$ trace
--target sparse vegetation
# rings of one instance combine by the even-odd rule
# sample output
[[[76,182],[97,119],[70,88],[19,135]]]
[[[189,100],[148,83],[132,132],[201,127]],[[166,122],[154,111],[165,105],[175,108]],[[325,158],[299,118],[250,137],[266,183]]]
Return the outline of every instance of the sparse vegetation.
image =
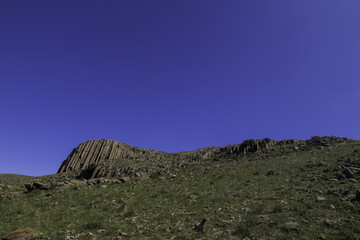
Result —
[[[327,146],[321,145],[322,140],[314,137],[315,144],[291,143],[283,146],[279,144],[268,150],[241,155],[216,155],[216,161],[211,160],[185,166],[174,166],[150,179],[142,181],[132,180],[122,184],[108,183],[54,188],[49,190],[35,190],[25,194],[24,181],[6,180],[5,184],[12,186],[2,188],[0,204],[0,217],[2,221],[0,236],[20,228],[30,227],[42,233],[38,239],[103,239],[114,239],[117,235],[123,239],[243,239],[247,237],[253,239],[360,239],[360,202],[356,201],[356,190],[360,189],[360,170],[355,173],[356,169],[360,168],[360,151],[360,143],[355,141],[349,142],[332,143]],[[37,180],[56,182],[67,177],[66,174],[38,177]],[[203,219],[207,220],[202,231],[194,231],[194,225]],[[352,170],[346,177],[346,169]],[[0,179],[0,183],[4,185],[4,180]]]

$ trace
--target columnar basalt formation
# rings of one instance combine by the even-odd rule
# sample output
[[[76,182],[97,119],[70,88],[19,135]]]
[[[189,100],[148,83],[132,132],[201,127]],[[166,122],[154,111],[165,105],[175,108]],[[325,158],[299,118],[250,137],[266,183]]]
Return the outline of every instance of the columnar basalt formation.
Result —
[[[277,145],[281,146],[290,144],[295,145],[302,147],[317,145],[325,145],[334,142],[348,141],[346,139],[331,137],[313,137],[312,139],[304,141],[298,140],[291,140],[275,141],[267,138],[263,139],[253,139],[247,140],[240,144],[230,145],[223,147],[209,147],[200,149],[193,151],[187,151],[175,153],[170,153],[131,146],[125,143],[120,143],[114,140],[104,139],[91,140],[80,144],[77,148],[73,149],[71,153],[59,168],[58,173],[80,170],[80,177],[86,178],[130,176],[138,176],[147,175],[152,172],[161,171],[175,165],[178,166],[182,164],[191,164],[196,163],[210,159],[216,159],[221,155],[245,155],[251,153],[264,152],[272,148]],[[300,149],[296,146],[295,149]]]
[[[94,164],[111,165],[112,163],[126,160],[131,159],[135,159],[139,157],[144,155],[149,156],[156,154],[157,155],[162,155],[162,152],[148,149],[142,149],[135,147],[133,147],[125,143],[120,143],[116,141],[107,139],[100,139],[98,140],[91,140],[80,144],[77,148],[73,149],[69,156],[62,164],[58,172],[65,172],[75,170],[87,169],[89,165]]]
[[[58,173],[67,172],[77,170],[81,170],[81,176],[85,178],[103,177],[101,176],[111,177],[127,175],[138,175],[145,174],[149,172],[156,171],[166,168],[175,164],[188,164],[200,162],[210,158],[219,153],[226,152],[230,154],[243,154],[268,148],[276,141],[268,140],[250,140],[238,145],[230,145],[226,147],[210,147],[199,149],[195,151],[187,151],[175,153],[170,153],[131,146],[125,143],[120,143],[116,141],[107,139],[97,139],[88,141],[80,144],[77,148],[73,149],[71,153],[59,168]]]
[[[136,168],[136,167],[141,168],[143,162],[151,163],[152,160],[159,160],[167,156],[168,154],[164,152],[130,146],[129,144],[124,143],[120,143],[116,141],[107,139],[97,139],[88,141],[81,144],[71,152],[67,159],[63,162],[58,171],[58,173],[76,170],[86,170],[88,175],[91,174],[88,178],[104,176],[114,177],[113,176],[127,175],[129,171],[129,167]]]

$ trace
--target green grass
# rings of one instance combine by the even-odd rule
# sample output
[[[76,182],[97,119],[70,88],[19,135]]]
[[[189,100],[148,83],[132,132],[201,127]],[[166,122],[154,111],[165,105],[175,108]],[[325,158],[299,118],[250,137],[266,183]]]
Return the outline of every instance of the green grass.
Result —
[[[108,184],[105,189],[99,185],[74,188],[58,188],[48,191],[35,191],[25,194],[19,184],[16,193],[7,190],[0,202],[1,236],[19,228],[31,227],[44,234],[42,239],[61,239],[70,231],[80,239],[91,239],[91,234],[96,235],[98,239],[110,239],[122,232],[127,234],[122,239],[243,239],[247,237],[254,239],[360,239],[360,203],[343,201],[343,197],[327,194],[328,190],[340,188],[346,189],[351,188],[351,193],[360,188],[359,183],[351,182],[347,180],[333,182],[324,178],[335,178],[336,171],[324,172],[325,168],[335,169],[339,164],[338,159],[350,157],[359,165],[360,154],[353,154],[353,148],[360,148],[358,143],[333,146],[322,149],[313,148],[308,151],[298,152],[287,150],[282,154],[280,147],[269,153],[260,154],[254,153],[243,157],[233,156],[225,156],[219,160],[190,165],[185,169],[173,167],[170,171],[150,180],[117,184]],[[197,232],[192,229],[204,218],[208,219],[203,232]],[[289,221],[298,223],[298,230],[286,230],[283,225]],[[125,203],[126,210],[122,215],[119,209]],[[324,196],[326,201],[316,201],[317,196]],[[317,166],[320,161],[328,162],[326,166]],[[330,226],[324,219],[332,220]],[[271,170],[276,174],[266,175]]]

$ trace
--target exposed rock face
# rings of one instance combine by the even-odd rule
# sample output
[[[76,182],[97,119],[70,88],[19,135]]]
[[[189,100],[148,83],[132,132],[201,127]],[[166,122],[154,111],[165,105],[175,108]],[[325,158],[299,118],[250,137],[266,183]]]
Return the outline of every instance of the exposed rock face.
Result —
[[[232,145],[231,145],[221,148],[220,151],[222,151],[227,152],[231,154],[244,154],[269,149],[277,143],[278,142],[273,140],[267,139],[259,140],[255,139],[245,140],[242,144]]]
[[[58,171],[58,173],[67,172],[75,170],[81,170],[81,177],[86,178],[128,176],[133,175],[139,178],[144,177],[144,178],[148,177],[148,172],[158,170],[167,166],[172,163],[193,162],[208,158],[214,150],[215,148],[211,147],[189,152],[169,153],[149,149],[145,149],[131,146],[125,143],[120,143],[114,140],[102,139],[97,140],[91,140],[81,144],[71,152],[67,159],[63,162]]]
[[[298,144],[307,145],[326,145],[323,143],[330,143],[336,141],[343,141],[347,140],[334,137],[314,137],[308,141],[292,140],[275,141],[267,138],[263,139],[255,139],[247,140],[240,144],[230,145],[223,147],[209,147],[200,149],[193,151],[187,151],[175,153],[170,153],[131,146],[128,144],[106,139],[91,140],[80,144],[77,148],[73,149],[68,157],[59,168],[58,173],[68,172],[80,170],[80,178],[115,177],[133,176],[139,178],[148,178],[150,173],[162,171],[171,166],[177,165],[197,163],[209,159],[216,159],[216,155],[243,155],[256,152],[263,152],[274,147],[276,145]]]
[[[135,162],[140,159],[147,159],[158,158],[164,155],[165,153],[158,151],[147,149],[142,149],[137,147],[133,147],[125,143],[120,143],[116,141],[112,140],[104,139],[98,140],[91,140],[81,144],[71,152],[67,159],[64,161],[58,171],[58,173],[62,172],[66,172],[74,170],[83,170],[97,166],[102,165],[107,167],[111,167],[113,165],[117,165],[122,162],[124,163],[130,160]]]

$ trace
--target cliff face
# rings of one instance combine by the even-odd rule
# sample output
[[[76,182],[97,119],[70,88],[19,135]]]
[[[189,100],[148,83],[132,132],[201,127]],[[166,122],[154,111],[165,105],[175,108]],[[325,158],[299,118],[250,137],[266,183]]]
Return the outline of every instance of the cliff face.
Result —
[[[91,140],[80,144],[77,148],[73,149],[71,153],[59,168],[58,173],[67,172],[75,170],[86,170],[84,173],[86,178],[90,178],[106,176],[111,177],[125,175],[129,175],[132,169],[130,168],[140,169],[140,171],[144,164],[140,164],[146,162],[150,163],[163,158],[168,154],[164,152],[130,146],[129,144],[124,143],[120,143],[116,141],[107,139],[99,139],[95,140]]]
[[[82,143],[76,148],[72,151],[68,157],[62,164],[58,172],[65,172],[78,169],[86,169],[90,164],[103,163],[109,162],[114,159],[118,159],[120,160],[128,157],[131,146],[124,143],[118,143],[118,142],[106,139],[102,139],[100,140],[93,140]]]

